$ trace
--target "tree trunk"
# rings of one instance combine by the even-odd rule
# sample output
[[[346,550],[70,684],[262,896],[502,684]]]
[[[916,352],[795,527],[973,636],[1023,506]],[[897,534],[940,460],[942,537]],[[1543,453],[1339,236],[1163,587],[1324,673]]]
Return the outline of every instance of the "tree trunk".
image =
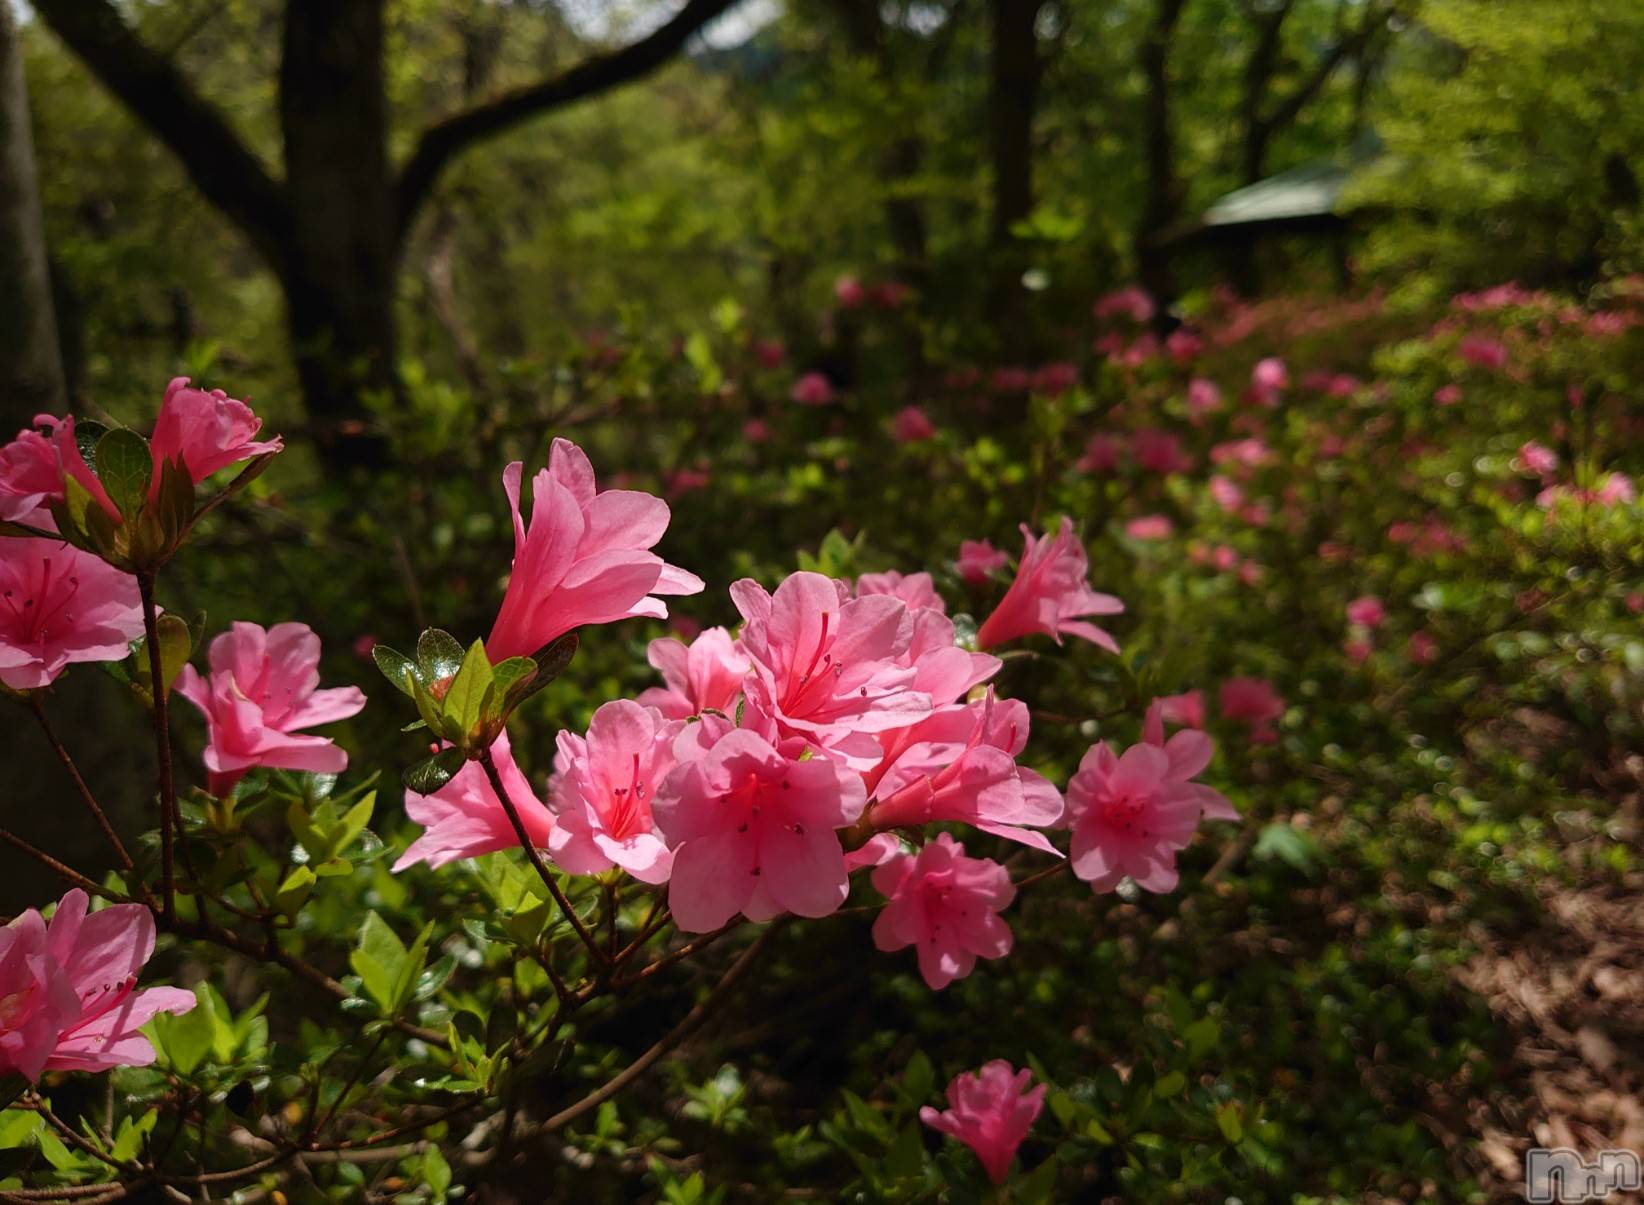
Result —
[[[0,281],[6,282],[0,289],[0,438],[7,438],[41,411],[63,412],[67,407],[66,389],[52,297],[21,48],[11,3],[0,0]]]
[[[1180,216],[1181,192],[1175,169],[1175,148],[1169,80],[1169,52],[1186,0],[1160,0],[1155,17],[1140,50],[1140,60],[1148,85],[1143,114],[1146,183],[1135,245],[1138,279],[1159,302],[1160,316],[1175,298],[1175,283],[1163,237]]]
[[[362,437],[360,399],[373,393],[397,399],[402,391],[396,365],[395,284],[399,253],[395,190],[387,154],[387,120],[383,59],[383,7],[380,0],[288,0],[280,76],[280,102],[291,232],[277,268],[284,291],[296,365],[316,437],[334,462],[371,462],[378,450],[375,441]]]
[[[1042,4],[1039,0],[991,0],[991,45],[989,115],[989,140],[992,164],[992,204],[989,239],[994,270],[990,291],[990,310],[1009,351],[1017,349],[1023,340],[1021,275],[1025,265],[1021,243],[1012,233],[1013,226],[1031,216],[1033,205],[1033,125],[1042,70],[1035,29]]]

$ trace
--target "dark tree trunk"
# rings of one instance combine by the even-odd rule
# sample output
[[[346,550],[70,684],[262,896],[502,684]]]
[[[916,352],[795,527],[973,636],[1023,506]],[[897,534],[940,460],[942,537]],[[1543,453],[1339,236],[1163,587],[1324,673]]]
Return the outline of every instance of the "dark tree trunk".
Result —
[[[0,281],[6,282],[0,289],[0,439],[7,438],[41,411],[63,412],[67,402],[62,356],[59,344],[40,205],[26,84],[17,27],[11,4],[0,2]]]
[[[1175,296],[1175,284],[1164,237],[1180,216],[1181,192],[1176,172],[1168,56],[1186,0],[1160,0],[1139,56],[1147,83],[1143,117],[1146,182],[1135,246],[1138,279],[1161,303],[1161,314]]]
[[[1043,66],[1038,49],[1036,27],[1043,4],[1038,0],[991,0],[991,44],[989,114],[989,142],[992,171],[992,201],[989,238],[993,267],[989,307],[1008,351],[1018,350],[1024,340],[1021,277],[1025,265],[1023,244],[1011,233],[1014,226],[1031,215],[1033,208],[1033,127]]]
[[[344,460],[369,458],[373,444],[359,440],[360,399],[373,391],[397,398],[400,388],[396,370],[395,281],[399,254],[394,183],[387,156],[387,118],[383,71],[383,13],[381,0],[288,0],[280,75],[280,103],[291,232],[278,269],[285,296],[296,364],[316,436]]]

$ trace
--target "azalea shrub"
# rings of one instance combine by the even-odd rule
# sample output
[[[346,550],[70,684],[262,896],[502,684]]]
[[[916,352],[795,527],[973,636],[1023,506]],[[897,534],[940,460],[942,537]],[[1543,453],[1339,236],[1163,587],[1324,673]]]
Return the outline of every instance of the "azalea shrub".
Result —
[[[982,365],[921,321],[904,285],[847,277],[824,304],[832,351],[811,367],[733,305],[698,332],[602,336],[539,383],[541,403],[454,440],[460,407],[434,387],[383,424],[404,471],[383,470],[356,506],[307,473],[246,402],[174,380],[145,431],[53,415],[0,450],[0,682],[61,763],[63,806],[82,812],[106,852],[97,866],[70,864],[8,823],[0,836],[67,890],[0,930],[0,1167],[26,1199],[509,1199],[993,1200],[1399,1198],[1484,1191],[1396,1101],[1488,1091],[1491,1026],[1447,980],[1468,921],[1531,893],[1537,874],[1623,875],[1633,868],[1598,785],[1640,740],[1644,559],[1632,408],[1644,297],[1626,280],[1579,303],[1510,286],[1454,298],[1438,315],[1371,296],[1249,301],[1207,293],[1167,317],[1135,287],[1094,300],[1039,362]],[[100,740],[61,709],[53,684],[94,664],[151,738],[140,825],[96,794],[78,766]],[[266,571],[274,530],[293,519],[318,533],[310,578]]]

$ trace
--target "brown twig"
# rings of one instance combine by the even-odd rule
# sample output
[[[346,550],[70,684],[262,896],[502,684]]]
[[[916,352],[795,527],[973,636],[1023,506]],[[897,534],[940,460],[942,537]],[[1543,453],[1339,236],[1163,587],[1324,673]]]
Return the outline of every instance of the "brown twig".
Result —
[[[0,828],[0,840],[4,840],[35,859],[66,881],[84,890],[89,894],[121,903],[132,902],[110,892],[83,875],[8,830]]]
[[[572,927],[597,963],[604,964],[609,961],[595,937],[574,910],[535,847],[497,769],[489,749],[485,749],[478,759],[531,864]]]
[[[621,990],[643,981],[667,966],[677,962],[705,948],[746,921],[739,916],[719,929],[699,937],[664,955],[627,978],[617,980],[611,985],[613,990]]]
[[[146,571],[137,574],[149,664],[153,725],[157,755],[162,827],[162,914],[168,921],[175,918],[174,851],[177,823],[177,817],[167,710],[167,684],[163,679],[163,667],[158,635],[153,572]]]

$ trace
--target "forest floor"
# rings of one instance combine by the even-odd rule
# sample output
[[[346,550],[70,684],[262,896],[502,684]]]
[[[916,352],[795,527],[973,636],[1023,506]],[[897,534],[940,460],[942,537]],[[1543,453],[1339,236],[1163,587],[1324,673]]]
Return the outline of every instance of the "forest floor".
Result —
[[[1524,1200],[1524,1157],[1530,1147],[1570,1147],[1589,1159],[1604,1149],[1644,1150],[1644,875],[1632,874],[1605,886],[1550,885],[1542,892],[1542,912],[1515,932],[1498,925],[1479,933],[1476,953],[1457,973],[1462,987],[1484,1002],[1502,1031],[1508,1060],[1497,1067],[1490,1094],[1465,1101],[1459,1109],[1440,1110],[1462,1125],[1439,1123],[1441,1138],[1496,1200]],[[1618,838],[1635,844],[1644,832],[1639,813],[1644,805],[1644,758],[1631,758],[1612,823]],[[1644,1200],[1644,1194],[1614,1192],[1606,1203]]]

